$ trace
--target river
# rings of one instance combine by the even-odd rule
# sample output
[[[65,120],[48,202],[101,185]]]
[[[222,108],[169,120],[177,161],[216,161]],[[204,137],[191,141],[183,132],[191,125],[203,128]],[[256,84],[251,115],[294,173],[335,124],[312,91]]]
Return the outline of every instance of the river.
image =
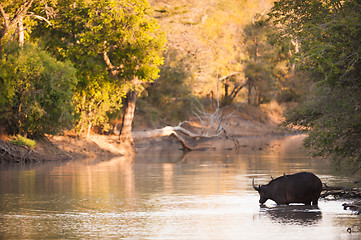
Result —
[[[155,147],[148,151],[137,154],[134,159],[121,158],[70,161],[65,163],[47,163],[21,166],[17,165],[0,165],[0,239],[167,239],[288,239],[361,239],[361,217],[343,209],[342,204],[347,200],[320,200],[318,208],[300,205],[278,206],[269,199],[264,206],[260,206],[258,193],[252,188],[252,178],[258,184],[267,184],[272,177],[303,171],[312,171],[329,185],[349,184],[349,178],[335,171],[329,160],[311,159],[301,145],[303,136],[289,136],[269,140],[268,147],[247,152],[241,151],[201,151],[184,153],[176,149],[159,149]],[[351,226],[352,232],[346,232]]]

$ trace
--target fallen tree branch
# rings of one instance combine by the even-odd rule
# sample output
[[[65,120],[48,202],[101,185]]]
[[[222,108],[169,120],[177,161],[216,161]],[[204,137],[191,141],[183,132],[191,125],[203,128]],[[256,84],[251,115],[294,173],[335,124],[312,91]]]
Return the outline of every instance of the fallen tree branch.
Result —
[[[327,186],[325,183],[322,191],[325,193],[322,193],[320,197],[322,198],[326,198],[327,197],[332,196],[336,199],[343,198],[361,198],[361,188],[353,188],[334,186]]]
[[[159,129],[152,130],[141,132],[132,132],[132,135],[133,139],[138,140],[146,139],[163,137],[168,136],[173,136],[182,144],[185,149],[190,150],[194,150],[194,148],[190,147],[183,138],[178,135],[175,128],[177,128],[178,131],[180,129],[177,127],[166,126],[166,127]],[[183,131],[188,133],[189,132],[185,129],[182,130],[185,130]],[[190,131],[189,134],[191,134]]]
[[[346,199],[352,198],[353,199],[357,198],[361,199],[361,188],[351,188],[347,187],[331,186],[327,186],[324,182],[324,186],[322,190],[323,193],[319,196],[322,198],[326,198],[330,196],[331,196],[335,199],[345,198]],[[360,215],[361,213],[361,200],[357,200],[352,203],[345,203],[343,204],[344,210],[348,209],[353,211],[357,213],[356,214]],[[351,232],[353,230],[349,227],[347,231]]]
[[[184,148],[190,151],[196,150],[198,149],[189,146],[185,140],[176,133],[172,133],[171,136],[173,136],[181,143]]]
[[[167,126],[160,129],[150,130],[142,132],[132,132],[132,138],[135,140],[139,140],[156,138],[168,136],[174,136],[182,145],[186,150],[194,150],[205,149],[203,148],[191,147],[183,137],[177,133],[182,133],[190,138],[198,140],[201,139],[208,139],[217,137],[221,137],[221,134],[224,134],[225,138],[233,140],[236,148],[238,148],[239,144],[237,140],[231,138],[227,133],[223,125],[224,120],[232,117],[236,110],[227,115],[223,113],[226,108],[220,108],[218,103],[216,106],[212,101],[215,108],[213,113],[206,112],[203,106],[196,97],[192,103],[192,110],[193,114],[198,120],[200,125],[192,130],[187,129],[183,125],[190,122],[186,121],[181,122],[176,126]]]
[[[204,138],[209,138],[214,137],[217,135],[211,136],[205,136],[201,134],[192,133],[192,132],[180,126],[184,123],[182,122],[177,126],[173,127],[171,126],[167,126],[160,129],[150,130],[142,132],[132,132],[132,135],[133,139],[138,140],[163,137],[169,136],[173,136],[181,143],[184,148],[184,149],[192,151],[194,150],[198,150],[199,148],[192,147],[176,132],[178,131],[192,138],[199,138],[203,137]]]

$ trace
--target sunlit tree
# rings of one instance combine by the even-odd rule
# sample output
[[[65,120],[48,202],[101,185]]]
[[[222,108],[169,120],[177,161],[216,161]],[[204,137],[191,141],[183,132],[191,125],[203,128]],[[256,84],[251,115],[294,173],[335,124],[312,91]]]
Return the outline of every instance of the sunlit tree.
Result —
[[[73,105],[72,103],[73,91],[77,82],[76,76],[76,72],[71,63],[58,61],[49,54],[35,45],[26,43],[21,49],[16,43],[4,48],[4,53],[0,59],[0,128],[10,134],[21,134],[35,137],[39,137],[45,134],[56,134],[61,132],[65,129],[72,127],[73,113]]]
[[[146,0],[131,1],[127,0],[105,0],[99,1],[65,0],[56,4],[57,14],[52,21],[54,27],[44,30],[43,26],[37,34],[46,43],[46,48],[60,59],[68,59],[73,62],[78,71],[77,75],[79,80],[75,97],[79,117],[78,130],[88,132],[93,125],[104,127],[109,123],[108,114],[122,107],[122,100],[127,94],[128,100],[135,99],[137,90],[142,89],[142,82],[152,81],[158,77],[158,67],[163,61],[161,55],[165,40],[156,22],[149,15],[150,8]],[[129,124],[123,127],[123,131],[129,136],[131,127],[132,116]],[[134,105],[135,101],[128,101]]]

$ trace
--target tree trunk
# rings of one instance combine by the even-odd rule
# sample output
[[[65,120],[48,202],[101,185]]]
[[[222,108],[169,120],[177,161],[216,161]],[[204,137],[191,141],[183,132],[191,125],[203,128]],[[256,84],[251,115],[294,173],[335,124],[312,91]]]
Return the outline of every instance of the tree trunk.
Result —
[[[249,105],[251,105],[251,101],[252,91],[252,85],[249,81],[248,86],[248,94],[247,101]]]
[[[260,105],[261,101],[261,93],[259,88],[257,87],[253,88],[255,89],[255,100],[254,105],[256,106]]]
[[[225,99],[229,98],[228,97],[228,90],[229,86],[226,82],[226,84],[224,84],[225,92]]]
[[[0,30],[0,51],[2,51],[3,46],[1,45],[1,41],[2,39],[8,31],[20,21],[22,21],[22,19],[27,13],[27,12],[31,6],[34,1],[35,0],[29,0],[24,3],[21,6],[17,11],[14,17],[10,20],[8,16],[0,3],[0,17],[2,18],[4,25]]]
[[[247,82],[242,85],[238,87],[235,86],[230,95],[230,98],[231,104],[241,89],[247,85]]]
[[[228,91],[229,87],[229,85],[230,84],[226,83],[225,82],[224,87],[225,92],[224,97],[221,104],[222,106],[226,106],[230,104],[230,99]]]
[[[130,90],[127,94],[126,97],[125,111],[124,112],[121,130],[120,132],[119,139],[123,141],[128,141],[133,144],[133,140],[131,132],[132,132],[132,124],[134,116],[136,101],[137,92],[135,91]]]

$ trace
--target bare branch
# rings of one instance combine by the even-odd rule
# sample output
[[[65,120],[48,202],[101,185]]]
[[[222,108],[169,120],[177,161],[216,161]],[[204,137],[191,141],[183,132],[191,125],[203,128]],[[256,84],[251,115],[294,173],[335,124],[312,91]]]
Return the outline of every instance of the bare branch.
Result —
[[[226,76],[219,78],[220,83],[221,82],[235,75],[238,75],[244,72],[234,72],[230,74],[229,74]]]
[[[116,76],[118,72],[118,71],[115,67],[111,62],[109,57],[106,51],[104,51],[103,54],[103,58],[105,62],[108,67],[108,70],[109,68],[111,74],[115,77],[116,77]]]
[[[5,26],[5,28],[8,28],[9,26],[9,21],[8,17],[3,8],[1,4],[0,5],[0,12],[4,20]]]
[[[37,15],[33,14],[35,13],[30,12],[30,15],[25,15],[28,17],[34,17],[40,20],[41,20],[45,21],[48,25],[52,26],[52,25],[49,20],[41,16]]]
[[[9,30],[11,28],[17,24],[19,22],[20,22],[27,12],[28,10],[31,6],[34,0],[29,0],[29,1],[23,4],[17,11],[15,15],[12,20],[9,20],[8,16],[5,12],[1,4],[0,5],[0,11],[5,23],[5,25],[0,31],[0,40],[2,39]],[[0,52],[2,48],[1,44],[0,43]]]
[[[16,24],[17,24],[18,21],[20,21],[20,19],[24,16],[31,6],[34,0],[30,0],[27,2],[22,6],[21,7],[17,12],[12,20],[10,21],[9,26],[10,27]]]

